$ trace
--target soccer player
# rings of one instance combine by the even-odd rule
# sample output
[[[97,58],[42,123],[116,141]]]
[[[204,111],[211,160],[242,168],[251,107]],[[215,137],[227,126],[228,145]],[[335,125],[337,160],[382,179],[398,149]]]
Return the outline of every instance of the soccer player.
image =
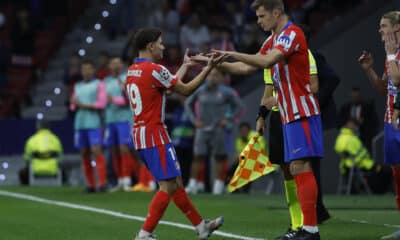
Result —
[[[213,69],[207,78],[207,82],[202,86],[191,96],[185,102],[185,109],[196,129],[194,144],[194,157],[191,168],[191,175],[186,190],[189,193],[197,194],[198,190],[198,185],[197,178],[201,170],[201,168],[208,156],[214,155],[216,162],[215,173],[216,175],[212,191],[215,194],[222,194],[225,189],[226,172],[225,168],[228,158],[226,144],[225,130],[228,124],[232,122],[234,117],[236,117],[240,111],[243,104],[241,100],[231,87],[225,86],[222,83],[224,77],[222,73],[216,69]],[[226,118],[226,109],[231,108],[231,118]],[[198,103],[198,116],[195,116],[194,103]]]
[[[272,48],[264,54],[245,54],[236,52],[215,50],[215,52],[224,54],[224,58],[229,58],[237,60],[237,62],[224,62],[220,64],[219,68],[233,74],[249,74],[259,69],[271,68],[272,80],[277,94],[275,99],[271,98],[264,104],[278,105],[282,122],[285,162],[290,164],[290,172],[296,183],[298,197],[303,215],[303,226],[300,230],[289,236],[285,236],[281,239],[296,239],[309,240],[320,239],[317,223],[316,208],[318,189],[311,165],[311,160],[323,157],[323,148],[322,129],[318,102],[311,90],[310,74],[307,43],[303,32],[299,27],[290,22],[284,8],[282,0],[256,0],[252,3],[252,7],[256,12],[258,24],[266,31],[274,32],[270,37],[272,41]],[[268,111],[266,106],[261,105],[255,128],[260,132],[264,132],[265,118]],[[203,56],[195,56],[193,60],[204,60]]]
[[[171,200],[175,203],[177,207],[181,210],[194,226],[198,235],[199,239],[207,239],[213,231],[219,228],[223,222],[223,217],[219,217],[213,220],[204,220],[192,203],[184,189],[182,181],[179,163],[173,146],[170,140],[164,121],[165,111],[166,91],[170,90],[188,96],[203,83],[206,77],[217,63],[217,59],[212,58],[199,74],[191,81],[185,84],[181,81],[191,63],[186,51],[184,62],[175,75],[171,74],[165,67],[154,63],[162,59],[164,48],[161,31],[154,28],[139,29],[135,36],[135,47],[140,57],[135,59],[134,64],[129,67],[127,75],[127,91],[134,116],[133,137],[140,156],[158,183],[159,187],[149,206],[149,211],[146,219],[135,240],[151,240],[156,239],[153,233],[156,226],[162,217]]]
[[[359,63],[373,85],[381,94],[386,95],[386,111],[384,121],[384,162],[392,167],[392,172],[394,180],[397,207],[400,212],[400,131],[395,130],[394,125],[400,126],[398,122],[393,122],[394,103],[397,93],[399,87],[400,79],[400,12],[396,11],[392,11],[383,15],[380,21],[379,33],[381,34],[381,39],[384,43],[386,54],[385,69],[382,78],[379,78],[373,67],[374,60],[371,54],[365,51],[362,54],[359,59]]]
[[[283,174],[286,200],[288,205],[291,222],[287,232],[283,235],[275,239],[280,239],[294,235],[296,231],[298,231],[303,224],[303,215],[297,195],[297,189],[296,184],[290,171],[290,164],[284,161],[284,147],[282,125],[280,117],[279,109],[276,104],[275,97],[276,93],[274,90],[273,82],[271,74],[271,70],[267,68],[268,69],[264,69],[264,79],[265,85],[264,94],[261,101],[261,106],[265,106],[270,110],[269,129],[269,158],[272,163],[280,165]],[[308,53],[310,65],[310,89],[313,94],[316,94],[318,90],[318,80],[317,73],[318,73],[315,60],[310,50],[308,50]],[[264,43],[259,52],[261,54],[265,54],[272,49],[273,43],[272,37],[269,37]],[[314,161],[319,161],[319,159],[314,159]]]
[[[99,179],[99,191],[103,193],[106,189],[106,163],[102,148],[102,135],[100,113],[106,106],[107,100],[106,88],[103,82],[95,78],[95,68],[93,62],[87,60],[82,62],[81,69],[83,80],[75,84],[73,94],[71,98],[71,110],[76,110],[74,122],[75,134],[75,146],[80,150],[80,154],[82,158],[83,168],[87,183],[87,192],[91,193],[96,191],[96,181],[93,166],[94,164],[97,170],[97,175]],[[95,164],[92,163],[92,156],[96,159]]]
[[[132,121],[132,114],[129,105],[129,101],[126,97],[124,87],[125,87],[126,75],[123,71],[123,64],[121,58],[117,57],[111,57],[109,64],[109,69],[111,74],[104,79],[104,83],[106,87],[108,97],[108,103],[105,112],[105,120],[106,128],[104,141],[106,146],[111,147],[112,158],[114,170],[118,179],[118,185],[110,191],[116,191],[121,190],[126,191],[130,191],[131,185],[131,173],[133,164],[137,164],[137,159],[134,159],[130,148],[132,142],[130,132],[130,121]]]

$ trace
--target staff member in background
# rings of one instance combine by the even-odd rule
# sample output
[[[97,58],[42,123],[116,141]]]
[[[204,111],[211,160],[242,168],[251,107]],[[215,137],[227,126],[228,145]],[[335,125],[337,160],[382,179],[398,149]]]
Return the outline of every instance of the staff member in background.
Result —
[[[383,166],[374,162],[365,146],[361,140],[356,134],[360,124],[356,119],[348,118],[340,130],[340,132],[336,139],[335,150],[341,157],[339,164],[340,171],[342,175],[348,176],[350,168],[354,166],[364,172],[366,181],[368,185],[374,193],[385,193],[389,188],[391,180],[391,175],[390,170],[387,166]],[[358,188],[353,191],[358,192]]]
[[[35,175],[40,175],[55,176],[60,171],[59,166],[59,161],[61,160],[63,153],[63,148],[61,143],[58,137],[50,130],[48,122],[42,120],[38,120],[36,124],[37,132],[28,139],[25,145],[24,159],[28,165],[26,167],[20,170],[19,175],[21,184],[29,184],[29,167]]]

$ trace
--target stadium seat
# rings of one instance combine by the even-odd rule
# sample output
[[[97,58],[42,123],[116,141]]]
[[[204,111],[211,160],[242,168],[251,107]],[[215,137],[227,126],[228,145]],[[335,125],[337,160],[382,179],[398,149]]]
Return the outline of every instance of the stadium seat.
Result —
[[[51,174],[43,172],[44,173],[35,173],[33,169],[33,165],[31,162],[29,169],[29,184],[32,186],[62,186],[62,172],[57,161],[58,170],[56,174]],[[49,161],[45,158],[47,158],[50,156],[43,157],[43,158],[40,156],[44,154],[39,154],[37,155],[33,154],[32,159],[33,157],[35,161]],[[51,154],[50,158],[57,158],[59,157],[58,153],[49,153]]]
[[[350,169],[349,167],[347,174],[341,174],[339,175],[339,179],[337,191],[337,194],[341,195],[343,193],[347,194],[345,195],[350,195],[352,191],[353,185],[354,187],[356,183],[357,184],[362,187],[365,192],[369,195],[371,194],[371,190],[366,180],[366,177],[364,172],[359,168],[356,165],[353,160],[353,165]]]

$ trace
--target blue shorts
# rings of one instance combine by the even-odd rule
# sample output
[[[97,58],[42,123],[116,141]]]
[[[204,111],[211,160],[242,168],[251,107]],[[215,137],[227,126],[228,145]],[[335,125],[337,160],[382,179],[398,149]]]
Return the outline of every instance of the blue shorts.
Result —
[[[143,149],[138,150],[140,156],[146,166],[152,174],[157,181],[167,180],[181,176],[181,172],[180,167],[175,150],[172,143],[168,143],[168,144],[156,146],[154,147]]]
[[[384,160],[385,164],[393,165],[396,164],[400,164],[400,131],[395,130],[392,125],[393,124],[385,123],[384,126]]]
[[[319,115],[305,118],[286,124],[282,126],[283,130],[284,150],[284,160],[288,163],[294,160],[305,158],[317,157],[322,158],[324,154],[323,143],[322,127],[321,123],[321,119]]]
[[[130,123],[128,122],[116,122],[118,123],[113,123],[107,124],[106,130],[105,132],[104,143],[106,147],[121,145],[130,145],[132,144],[130,128]]]
[[[100,128],[98,129],[91,129],[77,130],[75,131],[74,142],[75,147],[78,149],[95,146],[102,146],[102,132]]]

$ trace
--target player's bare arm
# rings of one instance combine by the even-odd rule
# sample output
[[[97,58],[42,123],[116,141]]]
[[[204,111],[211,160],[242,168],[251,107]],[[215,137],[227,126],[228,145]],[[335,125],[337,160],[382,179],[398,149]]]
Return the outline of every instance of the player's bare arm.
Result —
[[[394,33],[388,33],[384,36],[384,40],[386,53],[388,64],[388,71],[392,77],[392,81],[395,86],[399,86],[400,82],[400,71],[399,66],[397,62],[397,58],[396,55],[398,48],[399,44],[397,43],[396,38]]]
[[[319,84],[318,75],[316,74],[311,74],[310,77],[310,89],[313,94],[317,94],[319,90]]]
[[[196,64],[195,62],[191,61],[191,60],[188,54],[189,54],[189,49],[186,49],[182,65],[180,67],[176,73],[174,74],[180,79],[184,79],[182,78],[186,75],[188,68]]]
[[[373,67],[374,61],[372,56],[370,52],[365,51],[364,50],[358,60],[359,63],[361,67],[364,71],[371,83],[377,90],[380,94],[385,95],[387,90],[386,87],[387,81],[387,77],[385,73],[382,78],[378,77],[378,76]]]
[[[275,98],[273,96],[273,85],[269,84],[266,84],[264,90],[263,96],[262,96],[260,105],[266,106],[269,110],[270,109],[274,106],[270,104],[272,103],[271,98]],[[261,134],[263,134],[265,130],[265,119],[260,116],[260,117],[257,118],[256,123],[256,131],[260,133]],[[276,100],[275,103],[273,104],[276,104]]]
[[[267,55],[255,54],[248,54],[230,51],[226,51],[214,50],[213,51],[219,54],[224,54],[227,56],[224,58],[232,58],[243,63],[250,65],[257,68],[269,68],[279,61],[284,60],[285,57],[281,51],[277,49],[272,49]]]
[[[217,67],[220,71],[236,75],[248,75],[253,73],[257,71],[258,68],[242,62],[221,62]],[[208,61],[208,57],[206,55],[200,54],[195,56],[191,57],[192,60],[198,62],[206,62]]]
[[[191,94],[203,83],[207,76],[216,65],[222,60],[224,56],[218,56],[220,57],[216,58],[215,59],[213,55],[209,60],[207,64],[199,74],[191,81],[187,83],[184,83],[179,79],[177,83],[172,89],[174,91],[185,96],[189,96]]]

